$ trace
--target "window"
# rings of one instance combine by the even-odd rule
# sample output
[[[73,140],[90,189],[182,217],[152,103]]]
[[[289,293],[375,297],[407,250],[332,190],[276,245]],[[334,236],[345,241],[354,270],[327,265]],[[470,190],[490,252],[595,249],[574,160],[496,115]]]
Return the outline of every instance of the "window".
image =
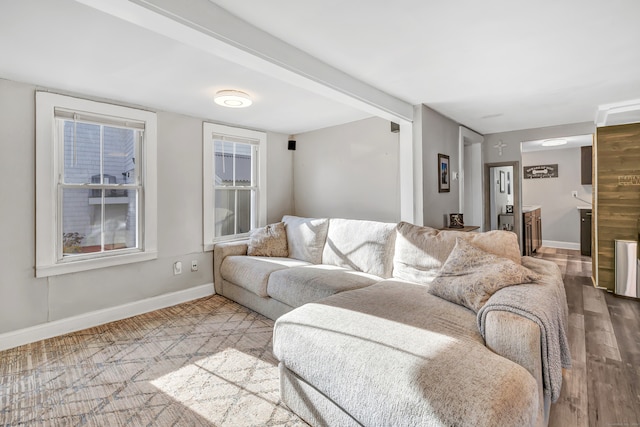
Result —
[[[36,223],[36,275],[40,277],[73,272],[156,258],[156,115],[150,112],[43,92],[36,92],[36,196],[37,200]]]
[[[215,242],[240,238],[248,235],[250,230],[266,224],[266,133],[226,126],[204,123],[203,129],[204,137],[204,242],[205,250],[211,250]]]

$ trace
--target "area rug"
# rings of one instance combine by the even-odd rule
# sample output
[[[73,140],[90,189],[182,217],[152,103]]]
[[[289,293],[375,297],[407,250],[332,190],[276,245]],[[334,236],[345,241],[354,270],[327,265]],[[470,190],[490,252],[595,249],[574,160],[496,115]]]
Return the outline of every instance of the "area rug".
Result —
[[[272,354],[272,321],[221,296],[214,296],[201,299],[74,333],[0,352],[0,425],[5,426],[224,426],[307,426],[280,402],[277,362]]]

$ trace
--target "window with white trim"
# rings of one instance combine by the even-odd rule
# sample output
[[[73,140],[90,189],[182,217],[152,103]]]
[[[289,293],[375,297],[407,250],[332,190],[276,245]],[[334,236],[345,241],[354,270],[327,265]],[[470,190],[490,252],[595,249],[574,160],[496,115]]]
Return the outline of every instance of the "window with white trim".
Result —
[[[36,92],[36,196],[37,200],[36,223],[36,276],[41,277],[152,259],[157,256],[156,239],[156,114],[151,112],[44,92]]]
[[[204,142],[203,182],[204,188],[204,242],[205,250],[211,250],[215,242],[240,238],[247,236],[250,230],[266,224],[266,133],[208,123],[203,124]]]

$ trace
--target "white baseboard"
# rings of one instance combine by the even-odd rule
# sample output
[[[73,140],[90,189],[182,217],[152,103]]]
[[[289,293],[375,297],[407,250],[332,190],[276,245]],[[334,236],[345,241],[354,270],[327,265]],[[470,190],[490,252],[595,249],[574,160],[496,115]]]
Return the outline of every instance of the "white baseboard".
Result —
[[[0,334],[0,351],[65,334],[81,330],[156,310],[172,306],[214,294],[213,282],[203,285],[142,300],[133,302],[110,308],[95,311],[18,330]]]
[[[557,241],[543,240],[542,242],[542,246],[547,247],[576,250],[580,250],[580,243],[567,242]]]

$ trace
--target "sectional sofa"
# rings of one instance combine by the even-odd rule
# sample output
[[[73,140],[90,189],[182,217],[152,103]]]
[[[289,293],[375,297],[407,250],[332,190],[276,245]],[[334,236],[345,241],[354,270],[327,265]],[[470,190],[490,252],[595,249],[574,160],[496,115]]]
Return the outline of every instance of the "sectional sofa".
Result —
[[[214,280],[216,292],[275,320],[273,349],[279,363],[282,400],[311,425],[445,425],[502,426],[547,425],[550,403],[558,398],[562,381],[562,370],[571,364],[566,336],[567,306],[560,270],[554,263],[521,256],[516,235],[510,232],[462,233],[412,225],[343,219],[322,219],[285,216],[281,224],[271,225],[249,240],[217,244],[214,249]]]

